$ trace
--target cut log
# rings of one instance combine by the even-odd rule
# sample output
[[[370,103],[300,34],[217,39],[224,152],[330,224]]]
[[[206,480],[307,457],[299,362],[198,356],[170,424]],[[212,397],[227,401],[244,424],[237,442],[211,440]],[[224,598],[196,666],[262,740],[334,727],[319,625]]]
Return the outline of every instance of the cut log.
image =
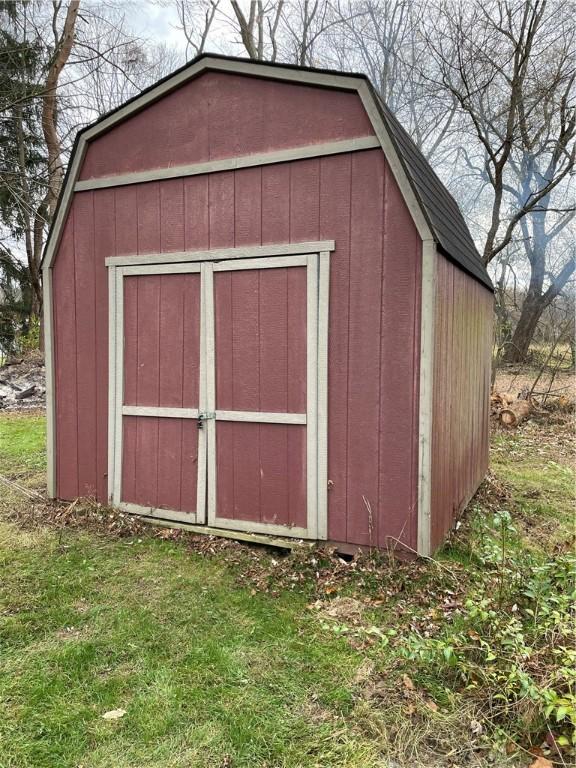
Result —
[[[526,400],[517,400],[501,410],[500,415],[500,422],[504,425],[510,428],[516,427],[523,421],[529,417],[532,410],[530,401]]]

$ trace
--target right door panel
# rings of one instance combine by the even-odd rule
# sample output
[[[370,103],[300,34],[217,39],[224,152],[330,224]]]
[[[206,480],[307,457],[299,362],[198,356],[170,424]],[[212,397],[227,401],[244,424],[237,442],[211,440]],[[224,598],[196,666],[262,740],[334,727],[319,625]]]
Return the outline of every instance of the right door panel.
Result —
[[[316,494],[309,492],[309,466],[317,458],[310,454],[309,431],[315,416],[315,377],[310,381],[310,356],[315,354],[315,344],[310,348],[309,329],[315,341],[316,327],[309,328],[309,292],[315,288],[310,285],[308,256],[285,259],[265,259],[248,262],[222,262],[212,267],[214,353],[212,362],[208,360],[208,377],[213,370],[213,407],[208,403],[208,411],[215,415],[210,427],[208,513],[209,525],[303,537],[315,535],[308,523],[315,513]]]

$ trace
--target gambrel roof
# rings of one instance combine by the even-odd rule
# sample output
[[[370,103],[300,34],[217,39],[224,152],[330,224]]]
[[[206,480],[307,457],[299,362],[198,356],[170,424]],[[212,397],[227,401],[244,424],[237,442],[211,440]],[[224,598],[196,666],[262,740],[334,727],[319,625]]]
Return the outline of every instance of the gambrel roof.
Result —
[[[82,130],[77,135],[55,217],[47,241],[44,257],[44,267],[50,267],[59,241],[68,208],[80,171],[87,143],[176,88],[205,71],[216,70],[255,77],[281,80],[358,92],[419,231],[423,239],[433,239],[442,253],[462,269],[492,291],[492,283],[457,203],[440,180],[424,156],[380,97],[366,75],[264,62],[211,54],[203,54]]]

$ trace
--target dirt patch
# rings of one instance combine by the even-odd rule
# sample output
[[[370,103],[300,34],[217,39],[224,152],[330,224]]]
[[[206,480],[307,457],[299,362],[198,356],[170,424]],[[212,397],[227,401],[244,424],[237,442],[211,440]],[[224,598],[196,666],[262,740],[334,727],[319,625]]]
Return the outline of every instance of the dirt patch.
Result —
[[[31,352],[24,357],[8,361],[5,365],[0,367],[0,409],[11,411],[31,411],[45,408],[45,370],[43,356],[38,352]]]
[[[354,622],[362,620],[366,607],[361,601],[351,597],[339,597],[318,606],[322,614],[329,618],[341,621],[348,621]]]
[[[56,634],[57,639],[64,641],[75,641],[80,639],[84,636],[86,636],[86,631],[70,626],[57,631]]]

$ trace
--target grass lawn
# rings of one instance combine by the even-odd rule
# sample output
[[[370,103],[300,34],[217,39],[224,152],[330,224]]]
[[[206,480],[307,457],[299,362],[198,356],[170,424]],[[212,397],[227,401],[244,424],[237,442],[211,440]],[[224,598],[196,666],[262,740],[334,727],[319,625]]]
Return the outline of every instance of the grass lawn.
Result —
[[[512,711],[495,721],[487,701],[496,691],[472,669],[479,660],[459,651],[455,638],[483,624],[466,605],[471,596],[479,602],[502,582],[504,567],[516,574],[530,556],[529,573],[563,557],[570,547],[574,481],[569,428],[529,425],[515,433],[494,436],[494,472],[459,531],[435,562],[394,564],[383,558],[361,558],[351,564],[315,551],[291,555],[179,533],[118,526],[108,510],[89,510],[86,524],[69,524],[76,511],[46,504],[33,493],[42,490],[44,466],[44,418],[39,415],[4,415],[0,416],[0,678],[0,768],[204,768],[389,767],[393,765],[454,766],[502,764],[528,765],[551,717],[559,740],[570,712],[557,719],[559,704],[547,717],[540,700],[531,714],[517,708],[518,695],[506,691]],[[498,657],[502,651],[497,637],[483,637]],[[501,598],[523,607],[512,586]],[[504,503],[511,515],[504,532],[499,514]],[[125,711],[117,720],[102,717],[115,709]],[[565,683],[554,680],[560,696],[565,696]],[[500,553],[504,542],[505,557],[490,556],[490,547]],[[558,670],[546,667],[547,681]],[[456,662],[445,652],[452,646]]]

